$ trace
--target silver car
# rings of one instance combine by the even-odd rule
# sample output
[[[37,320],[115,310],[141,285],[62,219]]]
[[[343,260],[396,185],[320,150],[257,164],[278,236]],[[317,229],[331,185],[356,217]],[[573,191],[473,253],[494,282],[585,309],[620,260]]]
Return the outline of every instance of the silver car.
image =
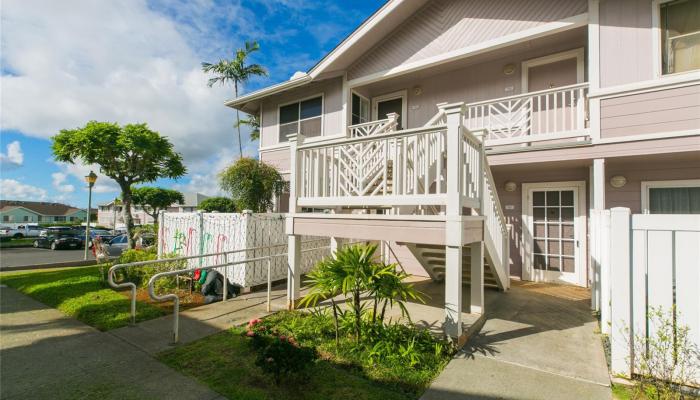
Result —
[[[104,244],[104,249],[109,257],[118,257],[126,250],[128,246],[128,242],[127,235],[123,234],[116,237],[112,239],[108,242]],[[142,248],[150,246],[154,244],[155,240],[154,235],[143,235],[136,240],[136,244],[137,248]]]

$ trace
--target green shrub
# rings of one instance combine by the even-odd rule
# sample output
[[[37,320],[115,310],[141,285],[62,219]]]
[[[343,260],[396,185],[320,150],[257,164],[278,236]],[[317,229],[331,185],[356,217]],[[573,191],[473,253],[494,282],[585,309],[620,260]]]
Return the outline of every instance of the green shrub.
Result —
[[[248,330],[243,334],[249,338],[251,347],[257,351],[255,364],[264,372],[272,376],[278,386],[283,378],[287,381],[297,381],[306,376],[307,369],[317,357],[315,349],[311,347],[301,346],[294,337],[281,334],[276,330],[256,319],[251,321],[247,326]]]
[[[178,269],[182,269],[186,267],[186,261],[173,261],[169,262],[163,262],[140,266],[128,267],[118,271],[118,279],[135,283],[138,286],[145,286],[153,275],[162,272],[170,271]],[[157,260],[157,250],[154,246],[143,249],[132,249],[124,251],[117,261],[118,264],[122,264],[146,261]],[[162,278],[157,280],[154,287],[157,291],[176,288],[177,279],[174,276]],[[175,255],[168,255],[164,258],[171,257],[175,257]]]

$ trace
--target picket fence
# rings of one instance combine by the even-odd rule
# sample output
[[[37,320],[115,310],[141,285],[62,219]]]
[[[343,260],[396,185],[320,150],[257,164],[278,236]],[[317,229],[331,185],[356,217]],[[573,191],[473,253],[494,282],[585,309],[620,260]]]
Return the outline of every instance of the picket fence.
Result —
[[[631,215],[629,208],[614,208],[610,210],[596,210],[592,215],[592,224],[597,234],[592,245],[592,257],[600,269],[600,292],[601,324],[604,333],[609,333],[611,340],[611,367],[613,373],[629,377],[636,374],[635,363],[634,342],[635,337],[654,337],[657,327],[647,317],[652,308],[675,312],[676,326],[688,326],[691,341],[700,347],[700,215]],[[700,383],[700,370],[694,378],[695,384]]]
[[[270,255],[285,254],[272,260],[271,273],[272,280],[286,279],[287,275],[287,241],[284,214],[224,213],[172,213],[162,212],[159,217],[159,234],[158,253],[159,257],[170,256],[189,256],[216,253],[235,250],[252,249],[226,256],[205,257],[191,260],[188,266],[193,268],[246,260]],[[267,283],[267,266],[265,262],[259,261],[237,265],[228,269],[227,273],[230,282],[246,287]],[[304,236],[302,240],[302,260],[301,267],[302,273],[308,272],[321,259],[329,254],[329,238],[309,237]],[[224,273],[223,269],[218,272]]]

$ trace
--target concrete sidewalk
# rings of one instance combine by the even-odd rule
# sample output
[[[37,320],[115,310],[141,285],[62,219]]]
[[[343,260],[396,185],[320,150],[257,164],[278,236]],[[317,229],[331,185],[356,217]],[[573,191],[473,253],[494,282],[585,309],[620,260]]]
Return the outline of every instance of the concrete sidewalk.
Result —
[[[611,399],[608,370],[600,338],[596,331],[597,324],[589,309],[590,299],[586,290],[581,288],[530,283],[514,282],[512,289],[507,293],[487,292],[487,319],[481,331],[468,342],[420,399],[427,400],[486,399]]]
[[[0,380],[0,399],[149,399],[224,399],[219,394],[171,369],[135,347],[108,333],[100,332],[30,298],[11,288],[0,287]]]

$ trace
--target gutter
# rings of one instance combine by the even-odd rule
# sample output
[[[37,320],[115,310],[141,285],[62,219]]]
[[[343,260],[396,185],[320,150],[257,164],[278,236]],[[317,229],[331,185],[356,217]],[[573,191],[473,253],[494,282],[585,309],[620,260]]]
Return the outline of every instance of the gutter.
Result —
[[[267,87],[233,99],[225,101],[223,105],[233,108],[239,107],[249,102],[274,94],[304,85],[312,80],[311,76],[307,74],[296,79],[285,81],[281,83]]]

